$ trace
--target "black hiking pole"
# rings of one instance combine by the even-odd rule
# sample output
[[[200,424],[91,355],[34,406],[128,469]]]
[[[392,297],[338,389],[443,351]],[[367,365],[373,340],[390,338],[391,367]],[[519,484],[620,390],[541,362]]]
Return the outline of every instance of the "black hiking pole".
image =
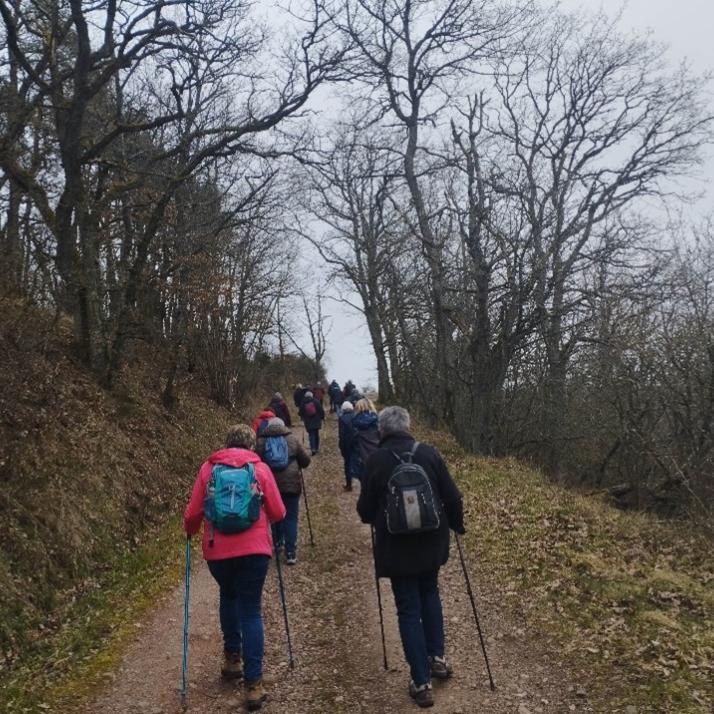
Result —
[[[461,543],[460,537],[457,533],[455,537],[468,592],[474,616],[480,642],[484,657],[490,684],[491,691],[495,691],[496,687],[493,679],[491,671],[481,627],[475,604],[475,600],[467,568],[465,561]]]
[[[279,554],[276,546],[274,547],[275,561],[279,588],[279,592],[282,606],[286,633],[288,653],[288,662],[290,670],[294,669],[294,661],[292,649],[286,599]]]
[[[311,546],[315,547],[314,537],[311,522],[308,499],[306,490],[304,477],[302,468],[299,470],[300,474],[302,489],[305,505],[305,510],[307,519],[308,527],[310,538]]]
[[[184,623],[183,636],[182,670],[181,691],[180,693],[181,705],[185,711],[187,707],[187,669],[188,653],[189,631],[189,608],[190,586],[191,558],[191,539],[187,534],[186,541],[185,575]]]
[[[386,648],[383,613],[381,597],[381,590],[376,567],[376,542],[374,525],[371,529],[373,559],[375,568],[375,579],[378,603],[379,615],[383,653],[383,661],[384,669],[388,671],[388,666]]]

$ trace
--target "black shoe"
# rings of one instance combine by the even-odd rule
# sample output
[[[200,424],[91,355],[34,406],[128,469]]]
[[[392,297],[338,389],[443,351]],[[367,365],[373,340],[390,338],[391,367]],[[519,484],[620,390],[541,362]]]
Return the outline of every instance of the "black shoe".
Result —
[[[415,685],[413,681],[410,681],[409,688],[409,694],[420,708],[428,708],[434,705],[431,682],[419,686]]]
[[[445,680],[451,678],[453,675],[453,669],[447,661],[445,657],[430,657],[431,676],[436,679]]]
[[[344,491],[351,491],[353,490],[351,482],[350,484],[345,484],[343,488]]]

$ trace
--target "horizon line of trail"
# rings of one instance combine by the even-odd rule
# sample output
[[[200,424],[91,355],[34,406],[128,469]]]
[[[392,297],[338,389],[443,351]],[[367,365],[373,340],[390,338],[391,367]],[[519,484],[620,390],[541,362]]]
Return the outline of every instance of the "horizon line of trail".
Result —
[[[407,693],[409,675],[401,645],[393,599],[388,581],[381,580],[385,639],[389,670],[384,670],[369,526],[361,524],[354,508],[359,491],[344,492],[343,464],[336,443],[336,419],[330,414],[324,425],[321,449],[303,475],[308,489],[315,546],[311,546],[305,514],[301,514],[297,565],[282,568],[295,667],[291,670],[286,650],[285,627],[274,563],[270,567],[263,597],[265,628],[264,678],[269,698],[260,711],[277,714],[399,714],[419,711]],[[486,565],[474,561],[471,566],[497,691],[491,692],[455,547],[440,577],[445,622],[447,654],[456,671],[451,681],[434,683],[434,714],[564,714],[593,711],[586,701],[577,698],[557,667],[555,653],[543,652],[524,630],[523,623],[509,622],[498,609],[498,594],[488,592],[482,583]],[[183,582],[158,602],[125,652],[120,665],[92,701],[72,707],[72,714],[179,714],[181,707],[182,624],[184,589]],[[197,714],[232,714],[245,711],[242,684],[221,680],[222,642],[218,620],[218,589],[202,558],[196,557],[192,568],[186,712]]]

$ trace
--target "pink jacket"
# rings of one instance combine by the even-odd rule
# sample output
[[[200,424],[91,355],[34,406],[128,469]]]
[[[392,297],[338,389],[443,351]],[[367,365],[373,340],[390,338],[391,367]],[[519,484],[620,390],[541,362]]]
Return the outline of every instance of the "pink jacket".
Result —
[[[203,502],[213,465],[218,464],[241,467],[248,463],[254,464],[256,478],[264,496],[264,503],[258,521],[247,530],[236,534],[225,534],[215,531],[213,547],[209,545],[208,524],[204,524],[202,545],[204,558],[208,560],[218,560],[249,555],[271,555],[273,550],[270,524],[282,520],[285,516],[286,510],[270,468],[260,460],[259,456],[250,450],[234,448],[218,450],[200,467],[189,502],[184,513],[184,529],[189,536],[198,532],[204,519],[203,512]]]

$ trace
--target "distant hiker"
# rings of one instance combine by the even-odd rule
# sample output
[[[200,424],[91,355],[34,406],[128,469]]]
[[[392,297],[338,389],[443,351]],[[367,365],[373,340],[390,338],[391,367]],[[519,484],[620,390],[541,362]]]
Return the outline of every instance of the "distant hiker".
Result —
[[[328,388],[328,392],[330,400],[330,411],[339,415],[340,405],[342,404],[343,400],[342,390],[336,380],[333,380]]]
[[[252,423],[252,428],[254,433],[258,434],[260,427],[268,422],[271,418],[275,418],[276,414],[269,408],[264,408],[256,417]]]
[[[304,399],[307,389],[301,384],[297,384],[293,393],[293,399],[295,407],[299,409]]]
[[[275,416],[281,419],[288,428],[292,427],[290,413],[286,402],[280,392],[275,392],[268,406],[268,409],[274,412]]]
[[[357,436],[353,424],[353,420],[355,416],[354,409],[352,403],[348,401],[343,404],[342,412],[338,420],[339,448],[344,460],[345,488],[346,491],[352,491],[352,479],[360,477],[360,466],[357,443]]]
[[[361,392],[355,387],[352,390],[348,398],[349,401],[355,406],[360,400],[364,398]]]
[[[284,548],[286,563],[293,566],[297,561],[297,551],[299,504],[302,488],[300,469],[308,467],[311,460],[309,454],[280,418],[275,418],[270,420],[258,437],[256,451],[271,468],[287,512],[285,519],[273,525],[273,535],[275,546],[278,552]],[[271,440],[285,440],[287,462],[285,466],[274,464],[269,460]]]
[[[299,410],[299,414],[308,433],[310,448],[313,455],[319,453],[320,437],[320,430],[325,417],[324,409],[320,403],[314,397],[312,391],[307,391]]]
[[[351,380],[348,380],[345,384],[343,390],[343,397],[345,400],[349,398],[355,388],[355,386]]]
[[[459,534],[464,534],[462,498],[439,452],[431,446],[416,442],[409,432],[411,419],[405,409],[394,406],[386,408],[379,413],[380,447],[367,461],[357,510],[363,522],[374,525],[376,540],[374,557],[377,576],[390,578],[396,606],[402,643],[411,674],[409,692],[420,708],[433,706],[431,678],[448,679],[453,670],[445,659],[443,614],[438,587],[439,568],[446,563],[449,555],[449,527]]]
[[[255,445],[254,431],[247,425],[232,426],[227,436],[225,448],[212,454],[199,470],[189,502],[184,513],[184,529],[189,536],[197,533],[203,523],[203,554],[211,574],[218,583],[220,594],[220,620],[224,643],[224,661],[220,674],[227,679],[245,678],[246,704],[249,710],[259,710],[267,697],[262,682],[262,665],[264,650],[264,630],[261,609],[262,592],[272,551],[272,542],[269,524],[281,521],[287,513],[272,473],[253,450]],[[222,493],[225,497],[220,507],[216,504]],[[235,498],[236,493],[246,494],[245,498]]]
[[[317,382],[313,390],[313,396],[320,404],[322,407],[324,404],[325,391],[321,382]]]
[[[379,447],[380,438],[378,426],[378,418],[374,404],[367,398],[359,399],[354,407],[355,415],[351,425],[354,431],[353,449],[354,469],[353,475],[361,479],[364,472],[365,465],[368,459]]]

